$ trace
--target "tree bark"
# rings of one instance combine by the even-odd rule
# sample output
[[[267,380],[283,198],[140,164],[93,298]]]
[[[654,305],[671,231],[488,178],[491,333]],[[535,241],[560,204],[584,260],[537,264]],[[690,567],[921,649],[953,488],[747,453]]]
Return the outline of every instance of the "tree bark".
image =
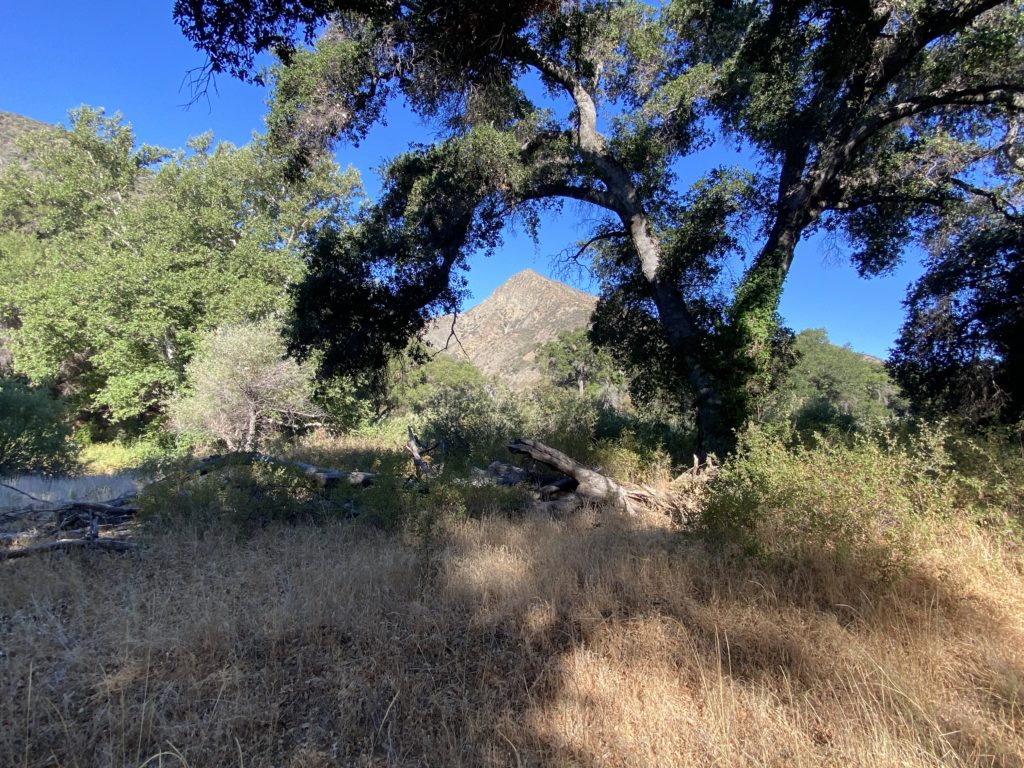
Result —
[[[580,464],[565,454],[538,441],[518,437],[506,446],[511,453],[526,455],[541,463],[551,467],[576,480],[578,484],[575,493],[586,498],[600,502],[610,503],[617,509],[632,515],[636,510],[625,489],[615,481]]]
[[[249,412],[248,423],[244,447],[245,452],[251,452],[255,450],[255,446],[258,420],[258,413],[256,408],[251,406]]]

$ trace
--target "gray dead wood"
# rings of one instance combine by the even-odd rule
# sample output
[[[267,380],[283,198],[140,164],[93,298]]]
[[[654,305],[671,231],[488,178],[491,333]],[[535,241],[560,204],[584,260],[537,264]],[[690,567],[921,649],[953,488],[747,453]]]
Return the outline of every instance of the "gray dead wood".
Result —
[[[16,549],[0,550],[0,561],[12,560],[49,552],[96,549],[107,551],[122,552],[136,548],[134,543],[118,539],[90,538],[75,538],[73,539],[60,539]]]
[[[206,475],[212,471],[228,466],[250,465],[260,463],[292,469],[311,478],[321,488],[333,488],[345,483],[355,487],[369,487],[376,480],[376,474],[357,470],[347,471],[331,468],[324,468],[301,462],[286,460],[260,453],[238,453],[208,457],[186,471],[190,474]]]
[[[538,441],[518,437],[506,446],[510,452],[527,456],[540,463],[553,468],[575,480],[578,484],[575,493],[585,498],[604,503],[609,503],[615,508],[632,515],[636,513],[633,500],[622,485],[596,471],[583,466],[565,454]]]
[[[414,432],[412,426],[408,426],[407,430],[408,436],[408,440],[405,447],[411,454],[415,470],[415,480],[421,480],[429,478],[438,473],[426,461],[423,457],[427,455],[438,447],[436,443],[432,446],[428,447],[424,447],[422,442]]]
[[[540,472],[498,460],[490,462],[485,472],[496,484],[510,486],[521,484],[531,484],[539,487],[541,493],[572,492],[577,484],[575,479],[559,473],[553,473],[549,471]]]
[[[651,511],[658,511],[681,523],[692,517],[694,512],[686,503],[685,497],[678,492],[666,493],[647,486],[630,483],[619,483],[593,469],[583,466],[565,454],[538,441],[520,438],[509,443],[507,447],[512,453],[525,455],[542,464],[553,468],[566,475],[565,479],[553,482],[540,489],[540,494],[552,510],[565,511],[573,507],[579,498],[610,504],[615,508],[631,515],[636,514],[639,507]],[[573,492],[567,496],[561,495],[569,490]],[[692,473],[699,473],[701,469],[695,468]],[[578,484],[573,489],[572,482]]]

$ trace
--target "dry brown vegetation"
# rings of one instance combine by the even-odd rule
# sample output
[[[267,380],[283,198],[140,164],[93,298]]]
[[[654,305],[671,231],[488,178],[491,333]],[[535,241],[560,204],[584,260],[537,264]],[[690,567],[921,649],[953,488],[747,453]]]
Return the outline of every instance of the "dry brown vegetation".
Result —
[[[538,765],[1015,766],[1024,764],[1024,586],[1020,554],[973,527],[946,531],[904,576],[883,583],[829,564],[768,568],[715,553],[658,523],[591,511],[563,520],[528,515],[519,520],[495,517],[446,523],[428,537],[382,533],[351,525],[271,527],[250,536],[161,534],[136,554],[59,555],[7,564],[0,573],[0,764],[15,766],[117,766]]]

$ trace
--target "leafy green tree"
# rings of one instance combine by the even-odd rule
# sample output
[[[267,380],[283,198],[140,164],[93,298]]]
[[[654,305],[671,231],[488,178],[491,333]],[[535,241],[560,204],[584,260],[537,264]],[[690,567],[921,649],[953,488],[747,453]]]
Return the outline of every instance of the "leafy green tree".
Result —
[[[587,393],[595,395],[603,394],[610,395],[611,400],[621,402],[621,394],[626,388],[625,378],[607,351],[592,344],[585,329],[563,331],[555,340],[542,344],[538,351],[538,360],[553,384],[562,387],[574,387],[581,396]]]
[[[270,132],[300,169],[339,137],[358,141],[381,116],[389,99],[397,95],[440,127],[440,140],[397,157],[388,167],[382,197],[353,231],[321,238],[311,253],[309,274],[297,291],[296,351],[322,350],[327,370],[379,365],[420,330],[431,312],[456,308],[468,253],[494,247],[510,218],[535,224],[541,211],[567,200],[591,206],[600,216],[592,239],[604,285],[593,338],[612,345],[642,378],[675,395],[680,407],[695,406],[700,450],[728,446],[731,432],[781,377],[792,335],[780,327],[776,309],[799,240],[817,228],[836,232],[852,243],[854,260],[866,274],[884,271],[950,207],[989,193],[998,180],[986,173],[995,158],[1013,151],[1024,94],[1023,16],[1018,0],[929,0],[921,2],[806,0],[675,0],[656,6],[634,0],[478,2],[467,0],[255,0],[242,6],[222,0],[178,0],[174,11],[187,36],[209,55],[209,69],[252,78],[256,54],[271,49],[280,54]],[[717,168],[687,190],[677,185],[676,165],[717,136],[745,143],[760,155],[757,168]],[[538,76],[551,98],[538,98],[526,85]],[[729,271],[743,260],[746,270],[734,281]]]
[[[467,361],[457,359],[449,355],[436,353],[421,364],[409,359],[403,361],[403,365],[396,371],[392,385],[392,397],[396,410],[422,411],[428,404],[436,399],[439,392],[443,390],[465,389],[470,388],[483,390],[488,382],[483,373],[475,366]]]
[[[1024,163],[1017,159],[1018,183],[970,211],[971,228],[937,240],[927,273],[913,286],[907,299],[908,317],[890,360],[890,370],[918,412],[929,416],[952,415],[969,425],[980,426],[1000,421],[1013,424],[1024,419],[1024,260],[1020,247],[1024,239],[1024,190],[1018,182]]]
[[[26,137],[27,164],[0,170],[0,306],[11,328],[7,333],[15,369],[35,381],[54,380],[85,413],[118,421],[155,415],[182,381],[184,369],[204,332],[218,325],[259,318],[288,307],[286,287],[302,278],[301,240],[322,226],[340,226],[348,214],[359,184],[355,172],[342,173],[328,160],[309,165],[302,179],[291,181],[260,139],[243,148],[214,143],[209,135],[191,140],[187,153],[136,146],[135,134],[119,119],[85,107],[72,112],[70,128],[54,128]]]
[[[32,388],[16,378],[1,378],[0,383],[0,476],[24,472],[53,472],[66,469],[73,464],[75,452],[66,406],[43,388]]]
[[[279,322],[263,322],[221,327],[205,335],[197,353],[186,367],[186,391],[170,403],[171,424],[177,432],[209,444],[221,443],[232,451],[257,451],[270,439],[285,430],[294,430],[323,422],[324,414],[313,402],[314,385],[312,371],[287,357]]]
[[[762,420],[789,419],[798,430],[818,429],[834,426],[846,430],[869,427],[890,419],[906,408],[896,386],[891,380],[882,362],[829,342],[827,333],[824,329],[804,330],[796,336],[794,348],[797,360],[759,415]]]

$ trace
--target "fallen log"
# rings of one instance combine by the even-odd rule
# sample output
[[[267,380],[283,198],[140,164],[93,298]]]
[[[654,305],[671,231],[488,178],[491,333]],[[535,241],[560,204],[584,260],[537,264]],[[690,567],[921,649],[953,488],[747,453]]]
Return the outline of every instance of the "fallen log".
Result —
[[[73,539],[60,539],[16,549],[0,549],[0,562],[22,558],[37,554],[58,551],[69,551],[83,549],[98,549],[106,551],[123,552],[136,548],[134,543],[118,539],[90,538],[75,538]]]
[[[573,478],[548,471],[540,472],[523,468],[507,462],[496,460],[490,463],[484,472],[498,484],[508,486],[523,484],[531,484],[539,487],[541,493],[572,492],[578,483]]]
[[[376,474],[357,470],[347,471],[330,468],[323,468],[302,462],[286,460],[260,453],[236,453],[232,454],[210,456],[187,470],[187,474],[205,475],[217,469],[229,466],[249,465],[260,463],[292,469],[311,478],[321,488],[333,488],[345,483],[355,487],[369,487],[376,480]]]
[[[137,506],[129,506],[128,502],[135,499],[136,493],[129,493],[105,502],[71,501],[63,502],[51,511],[58,522],[58,529],[63,530],[81,525],[95,527],[99,525],[114,525],[122,523],[135,516],[139,511]]]
[[[637,513],[633,500],[622,485],[596,471],[583,466],[565,454],[538,441],[518,437],[507,445],[508,450],[514,454],[526,455],[540,463],[553,468],[575,480],[578,484],[575,493],[585,498],[604,503],[610,503],[614,508],[632,515]]]
[[[536,440],[517,438],[507,445],[511,453],[525,455],[542,464],[563,473],[566,477],[549,483],[540,489],[540,494],[546,508],[559,512],[570,511],[583,499],[612,504],[613,508],[635,515],[640,507],[648,511],[655,511],[665,514],[675,521],[684,523],[694,512],[679,493],[665,493],[650,487],[627,483],[619,483],[595,470],[584,466],[567,455]]]

